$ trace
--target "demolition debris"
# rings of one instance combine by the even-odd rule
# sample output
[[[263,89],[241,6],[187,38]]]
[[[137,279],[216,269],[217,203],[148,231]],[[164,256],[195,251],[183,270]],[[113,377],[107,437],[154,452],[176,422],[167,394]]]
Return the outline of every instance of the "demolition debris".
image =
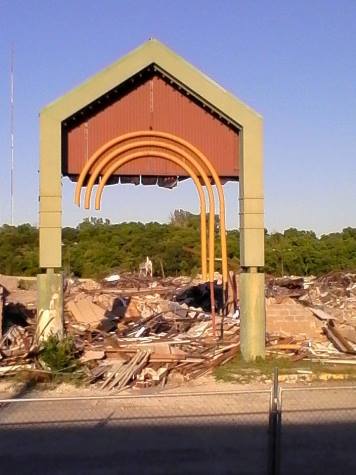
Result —
[[[233,279],[236,287],[227,306],[223,307],[222,288],[217,278],[214,290],[218,309],[217,322],[218,335],[214,338],[210,312],[210,285],[186,277],[168,278],[153,280],[149,272],[145,275],[126,274],[109,276],[101,282],[72,280],[66,281],[65,304],[65,325],[67,336],[74,342],[75,350],[88,382],[104,389],[119,391],[131,388],[163,387],[171,383],[182,383],[210,373],[217,367],[233,359],[239,351],[240,325],[238,307],[238,279]],[[288,357],[296,361],[304,359],[332,364],[356,364],[356,274],[336,272],[317,278],[268,278],[266,286],[267,312],[267,329],[278,321],[284,322],[284,330],[276,331],[269,330],[267,334],[267,353],[276,357]],[[0,341],[0,376],[10,375],[24,368],[37,371],[46,370],[41,362],[41,350],[35,337],[36,316],[33,305],[34,289],[20,290],[13,285],[5,287],[9,280],[0,276],[0,311],[2,334]],[[294,318],[288,319],[293,312],[304,317],[297,331],[293,330]]]

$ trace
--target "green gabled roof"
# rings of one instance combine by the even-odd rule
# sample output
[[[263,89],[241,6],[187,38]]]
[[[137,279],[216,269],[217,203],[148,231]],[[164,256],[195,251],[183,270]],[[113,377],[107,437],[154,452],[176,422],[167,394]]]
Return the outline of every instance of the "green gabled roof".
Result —
[[[48,105],[40,113],[48,115],[54,119],[62,121],[76,113],[151,65],[154,64],[166,74],[179,83],[204,102],[210,105],[236,124],[242,125],[252,119],[260,118],[259,114],[223,88],[210,78],[156,39],[150,39],[108,67],[91,77],[80,85]]]

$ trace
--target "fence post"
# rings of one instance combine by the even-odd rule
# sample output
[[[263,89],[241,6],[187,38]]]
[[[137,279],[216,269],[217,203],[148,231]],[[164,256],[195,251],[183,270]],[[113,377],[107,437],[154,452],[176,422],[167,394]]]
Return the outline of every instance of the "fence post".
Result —
[[[269,452],[268,456],[269,458],[268,475],[279,475],[280,471],[280,443],[281,421],[281,410],[279,386],[278,375],[278,368],[274,368],[273,379],[273,384],[271,392],[269,419]]]

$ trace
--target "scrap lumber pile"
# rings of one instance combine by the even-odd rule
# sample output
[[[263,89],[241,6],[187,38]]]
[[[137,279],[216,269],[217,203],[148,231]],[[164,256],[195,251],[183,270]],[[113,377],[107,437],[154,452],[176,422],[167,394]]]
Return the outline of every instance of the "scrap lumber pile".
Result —
[[[197,303],[207,300],[208,287],[199,285],[190,292],[185,287],[188,281],[184,278],[162,283],[158,286],[154,286],[149,294],[141,288],[132,296],[128,296],[126,286],[119,292],[105,286],[96,292],[85,292],[81,289],[70,290],[66,300],[66,318],[67,330],[77,343],[82,353],[82,360],[88,367],[90,373],[89,380],[103,388],[119,391],[129,387],[144,388],[158,385],[163,386],[169,381],[185,381],[210,373],[215,367],[233,359],[239,348],[239,321],[228,317],[217,316],[218,338],[213,335],[211,315],[200,307],[193,307],[192,293],[198,296]],[[170,287],[176,285],[175,290],[178,302],[162,298],[162,293],[156,293],[157,289]],[[189,304],[184,302],[184,294]]]
[[[131,387],[143,388],[181,383],[211,372],[216,367],[229,361],[239,352],[240,334],[238,303],[235,297],[229,314],[223,316],[222,291],[219,279],[215,285],[215,295],[218,312],[216,319],[216,335],[213,334],[210,310],[210,287],[205,283],[185,277],[154,279],[143,276],[127,274],[119,275],[115,274],[100,282],[89,280],[67,280],[65,288],[65,322],[66,332],[74,341],[77,355],[80,359],[90,382],[100,388],[118,391]],[[273,301],[275,315],[286,325],[291,321],[291,332],[269,331],[267,335],[267,352],[276,356],[287,356],[293,360],[306,359],[334,364],[356,364],[356,274],[335,272],[316,278],[287,277],[275,279],[267,278],[266,293],[267,301]],[[35,344],[35,290],[18,288],[11,277],[1,276],[7,278],[0,282],[0,315],[1,319],[0,354],[0,375],[12,373],[21,368],[38,368],[38,349]],[[292,325],[296,320],[292,312],[299,314],[306,325],[301,332],[294,331]],[[311,318],[319,333],[306,331],[314,326],[307,325]]]
[[[181,277],[152,280],[144,276],[130,275],[115,275],[100,283],[92,280],[68,280],[65,285],[65,323],[67,335],[73,338],[77,354],[87,371],[89,381],[103,388],[121,390],[134,385],[142,388],[165,384],[171,380],[188,380],[210,372],[218,365],[230,360],[237,353],[239,346],[239,322],[231,318],[219,316],[217,320],[217,335],[213,335],[210,312],[206,310],[210,301],[209,286],[191,278]],[[28,300],[28,292],[17,301],[8,300],[9,294],[18,295],[17,284],[12,283],[11,293],[1,287],[1,302],[4,309],[3,334],[0,340],[0,374],[11,374],[22,368],[40,369],[35,338],[35,314],[31,305],[30,310],[20,302]],[[222,285],[217,284],[215,289],[218,303]]]
[[[35,330],[35,313],[32,308],[28,308],[18,302],[15,303],[8,298],[9,292],[5,287],[0,284],[0,375],[6,374],[14,368],[27,366],[31,359],[30,355],[33,345]]]

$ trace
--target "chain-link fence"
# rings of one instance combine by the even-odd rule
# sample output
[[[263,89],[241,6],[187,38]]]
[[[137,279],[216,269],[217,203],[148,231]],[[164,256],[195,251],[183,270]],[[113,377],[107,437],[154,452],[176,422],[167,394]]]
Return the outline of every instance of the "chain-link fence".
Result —
[[[132,397],[123,396],[102,397],[1,400],[0,405],[0,465],[2,473],[36,474],[41,473],[90,474],[95,473],[112,474],[230,474],[237,473],[266,474],[268,455],[268,429],[270,398],[270,389],[260,391],[246,391],[156,395]]]
[[[277,443],[280,461],[280,475],[308,474],[339,475],[356,473],[356,385],[340,386],[331,385],[319,387],[281,389],[280,394],[280,404],[281,424],[279,430],[280,439]]]
[[[0,400],[0,461],[1,473],[22,474],[139,474],[262,474],[281,475],[308,474],[337,475],[356,473],[356,385],[311,387],[279,387],[277,374],[272,389],[223,392],[156,394],[141,396],[104,396]]]

